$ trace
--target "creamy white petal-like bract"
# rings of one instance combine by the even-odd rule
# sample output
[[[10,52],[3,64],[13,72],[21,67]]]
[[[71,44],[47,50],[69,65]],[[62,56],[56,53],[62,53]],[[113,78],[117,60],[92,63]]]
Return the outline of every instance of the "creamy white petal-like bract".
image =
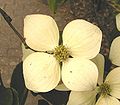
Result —
[[[110,54],[109,57],[112,63],[118,66],[120,66],[120,36],[116,38],[115,38],[112,43],[111,46],[110,50]]]
[[[84,57],[90,59],[94,57],[99,53],[101,44],[102,37],[102,33],[100,29],[95,25],[93,25],[93,24],[81,19],[76,19],[78,20],[74,20],[67,24],[64,30],[63,31],[63,44],[67,46],[70,52],[73,57]]]
[[[44,53],[36,52],[37,53],[33,53],[26,58],[23,63],[23,73],[26,87],[30,90],[38,92],[47,92],[55,88],[58,84],[60,80],[60,68],[59,64],[53,56],[53,55],[48,54]]]
[[[116,15],[116,25],[118,30],[120,31],[120,13]]]
[[[114,69],[107,75],[105,82],[108,83],[109,83],[111,90],[110,94],[115,97],[120,99],[120,67],[118,67]]]
[[[58,47],[59,37],[59,31],[56,23],[52,17],[45,15],[39,14],[35,14],[33,15],[27,15],[24,20],[24,37],[26,38],[26,42],[28,46],[35,50],[40,51],[46,51],[53,50],[57,45]]]
[[[34,51],[30,49],[26,49],[24,45],[22,43],[22,55],[23,53],[22,60],[24,61],[26,57],[33,53],[34,53]]]
[[[119,100],[115,98],[108,95],[108,96],[105,97],[103,96],[100,97],[95,105],[120,105],[120,104]]]
[[[94,58],[91,60],[97,65],[99,74],[98,77],[98,83],[99,85],[103,83],[103,79],[104,71],[104,66],[105,60],[103,55],[101,54],[99,54]]]
[[[92,61],[82,58],[69,58],[68,61],[64,62],[62,68],[62,80],[63,82],[66,86],[68,88],[71,90],[76,91],[85,91],[94,90],[97,84],[98,76],[98,70],[96,66]]]
[[[56,87],[55,88],[56,90],[61,91],[71,91],[62,83],[60,84]]]
[[[72,91],[70,94],[69,99],[67,105],[95,105],[96,97],[96,92],[94,91],[81,91],[83,92]]]

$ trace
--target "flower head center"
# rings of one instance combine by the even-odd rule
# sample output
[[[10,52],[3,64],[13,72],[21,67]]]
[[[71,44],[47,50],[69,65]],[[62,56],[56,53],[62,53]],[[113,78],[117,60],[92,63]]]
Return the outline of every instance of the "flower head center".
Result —
[[[100,85],[99,88],[99,93],[104,96],[109,95],[111,91],[110,85],[106,83],[104,83]]]
[[[63,45],[61,45],[57,46],[54,50],[54,55],[57,61],[58,60],[60,62],[62,62],[69,58],[70,55],[67,48]]]

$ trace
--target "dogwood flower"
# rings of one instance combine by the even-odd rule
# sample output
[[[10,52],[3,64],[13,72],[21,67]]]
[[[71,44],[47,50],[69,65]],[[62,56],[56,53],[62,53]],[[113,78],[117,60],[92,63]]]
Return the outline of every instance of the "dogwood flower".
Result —
[[[45,92],[49,91],[53,89],[58,85],[62,77],[62,81],[65,85],[65,86],[71,90],[78,90],[81,86],[83,90],[89,87],[91,88],[91,90],[95,87],[97,79],[98,71],[96,66],[90,59],[94,58],[99,52],[101,44],[102,34],[101,30],[95,25],[92,24],[84,20],[80,19],[78,19],[74,20],[67,24],[63,31],[62,38],[62,43],[59,44],[59,33],[57,25],[53,18],[49,16],[40,14],[35,14],[33,15],[29,15],[25,17],[24,22],[24,37],[25,35],[27,45],[31,48],[37,51],[32,53],[27,57],[25,59],[23,62],[23,71],[25,82],[26,87],[30,90],[37,92]],[[80,84],[85,84],[84,87]],[[80,75],[78,78],[78,74]],[[92,76],[95,75],[97,76]]]
[[[120,99],[120,78],[119,80],[120,74],[120,67],[113,69],[108,75],[106,78],[105,82],[94,89],[95,90],[90,91],[92,90],[82,91],[73,91],[70,93],[69,100],[67,104],[67,105],[120,105],[120,103],[118,99]],[[96,95],[99,94],[100,96],[98,100],[97,99],[97,103],[96,100]],[[96,104],[94,103],[96,102]]]
[[[118,99],[120,99],[120,67],[117,67],[110,71],[110,72],[107,76],[104,82],[103,83],[104,66],[104,57],[100,54],[98,54],[94,60],[93,60],[97,66],[99,71],[99,75],[98,82],[99,86],[97,86],[92,90],[90,89],[92,88],[85,90],[87,91],[72,91],[70,94],[69,99],[67,105],[120,105],[120,103]],[[120,66],[120,37],[117,37],[117,38],[113,40],[112,45],[111,43],[110,53],[109,57],[113,64],[118,65],[116,66]],[[96,103],[96,96],[98,93],[99,97]],[[96,84],[97,85],[97,81]]]

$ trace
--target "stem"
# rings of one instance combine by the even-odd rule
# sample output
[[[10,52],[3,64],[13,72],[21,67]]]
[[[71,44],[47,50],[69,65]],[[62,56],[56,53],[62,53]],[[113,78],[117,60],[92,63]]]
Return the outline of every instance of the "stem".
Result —
[[[12,28],[16,35],[17,35],[24,45],[26,49],[30,49],[34,51],[36,51],[32,49],[26,44],[25,39],[23,36],[23,35],[20,34],[16,29],[11,22],[13,20],[9,17],[11,16],[8,16],[6,12],[0,8],[0,12],[10,27]]]

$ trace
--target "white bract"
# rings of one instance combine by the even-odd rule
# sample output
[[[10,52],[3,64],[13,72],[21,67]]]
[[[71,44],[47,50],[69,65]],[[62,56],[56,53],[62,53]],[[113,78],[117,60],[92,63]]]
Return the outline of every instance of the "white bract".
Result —
[[[35,15],[29,15],[25,17],[24,24],[24,37],[25,35],[27,45],[31,48],[37,51],[38,52],[30,52],[31,54],[24,60],[23,65],[23,71],[25,82],[26,87],[31,90],[37,92],[45,92],[49,91],[53,89],[58,85],[61,80],[65,85],[65,86],[71,90],[77,91],[78,90],[85,90],[88,88],[92,91],[96,86],[97,79],[98,75],[98,71],[96,66],[90,59],[94,58],[99,52],[100,50],[101,43],[102,37],[102,33],[100,29],[97,26],[90,23],[84,20],[80,19],[74,20],[67,24],[63,31],[62,38],[63,42],[59,45],[59,31],[56,23],[52,17],[45,15],[37,14],[33,14]],[[63,88],[63,85],[59,86]]]
[[[112,43],[111,45],[109,57],[111,61],[114,65],[120,66],[120,35],[119,37],[115,38]],[[116,25],[118,30],[120,31],[120,13],[116,15]]]
[[[109,74],[107,76],[104,82],[103,83],[104,66],[104,57],[100,54],[98,54],[93,60],[97,66],[99,71],[99,75],[98,82],[99,86],[95,87],[92,91],[91,88],[89,88],[85,91],[73,91],[70,93],[69,100],[67,104],[68,105],[120,105],[120,103],[118,99],[120,99],[120,67],[116,67],[115,69],[111,70]],[[116,66],[120,66],[120,50],[119,52],[120,46],[120,37],[117,37],[117,38],[113,40],[110,50],[110,54],[109,57],[113,64],[118,65]],[[100,96],[97,101],[96,103],[96,95],[99,94]],[[92,75],[95,76],[97,75]],[[97,81],[96,84],[97,86]],[[91,86],[92,88],[92,85]]]
[[[116,15],[116,25],[118,30],[120,31],[120,13]]]
[[[112,63],[118,66],[120,66],[120,36],[116,38],[115,38],[112,43],[111,45],[109,57]]]

